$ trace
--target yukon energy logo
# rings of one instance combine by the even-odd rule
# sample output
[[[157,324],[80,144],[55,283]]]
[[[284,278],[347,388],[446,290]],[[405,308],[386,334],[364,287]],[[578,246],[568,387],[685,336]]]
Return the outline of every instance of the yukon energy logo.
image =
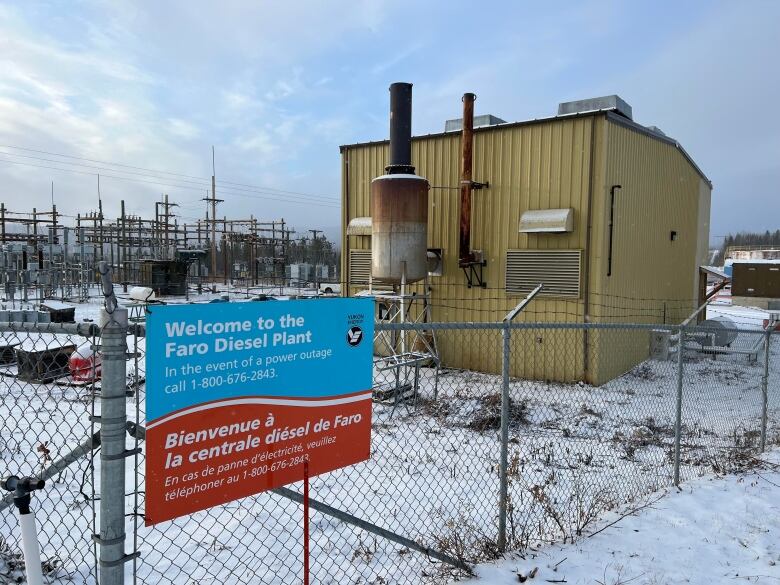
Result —
[[[363,338],[363,332],[361,328],[357,326],[354,326],[349,329],[346,336],[347,342],[350,346],[355,347],[359,345]]]

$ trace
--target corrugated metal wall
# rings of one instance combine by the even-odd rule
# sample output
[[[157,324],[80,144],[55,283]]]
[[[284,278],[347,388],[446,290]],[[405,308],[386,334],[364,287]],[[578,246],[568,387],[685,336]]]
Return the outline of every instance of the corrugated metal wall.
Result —
[[[635,321],[632,310],[625,310],[616,297],[681,299],[686,304],[693,298],[696,244],[701,238],[698,222],[700,177],[675,147],[609,122],[602,114],[475,130],[474,181],[490,183],[489,188],[473,192],[472,249],[482,250],[488,263],[483,272],[488,289],[467,288],[464,273],[458,266],[458,228],[460,159],[460,137],[458,133],[414,138],[411,156],[419,174],[430,181],[428,247],[444,249],[444,275],[430,278],[433,321],[498,321],[523,297],[504,293],[506,250],[529,249],[587,250],[589,197],[593,199],[590,254],[584,254],[581,299],[537,298],[519,318],[528,321],[584,322],[586,301],[594,320]],[[595,345],[595,335],[586,348],[583,334],[545,332],[545,344],[568,357],[545,363],[537,359],[521,364],[518,354],[515,375],[556,380],[597,379],[596,371],[609,372],[622,368],[622,361],[606,369],[595,363],[611,350]],[[344,226],[351,218],[370,215],[370,179],[383,174],[387,158],[387,143],[348,146],[343,149],[342,199],[345,207]],[[519,234],[519,219],[524,210],[574,208],[575,227],[572,233]],[[450,366],[497,371],[499,347],[492,343],[480,348],[441,340],[440,347],[444,362]],[[604,282],[609,184],[623,184],[619,213],[616,217],[614,275],[609,282]],[[343,230],[342,274],[347,276],[348,249],[370,249],[370,237],[346,236]],[[669,245],[662,235],[677,228],[679,240]],[[646,351],[646,342],[639,340],[636,353]],[[606,308],[620,305],[616,313]]]
[[[607,124],[603,204],[594,206],[592,253],[593,285],[591,292],[590,311],[594,321],[678,324],[697,308],[699,265],[706,262],[709,222],[710,187],[675,145],[654,138],[634,129],[612,122]],[[645,333],[637,333],[633,342],[625,344],[618,352],[604,344],[596,344],[593,351],[605,354],[598,366],[597,380],[608,379],[625,371],[647,356],[648,339]],[[611,185],[623,186],[616,191],[613,236],[612,275],[607,277],[608,250],[609,192]]]

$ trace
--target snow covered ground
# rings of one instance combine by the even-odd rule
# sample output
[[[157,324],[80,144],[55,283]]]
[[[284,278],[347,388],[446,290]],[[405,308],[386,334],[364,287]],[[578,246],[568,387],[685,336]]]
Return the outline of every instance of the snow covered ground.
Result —
[[[602,387],[512,379],[511,388],[513,422],[510,429],[510,539],[513,547],[573,538],[591,528],[604,514],[671,484],[676,363],[648,361]],[[416,407],[375,405],[371,460],[312,480],[312,497],[422,543],[470,561],[491,558],[497,520],[499,442],[497,428],[500,376],[445,369],[438,380],[438,400],[433,400],[433,369],[422,369],[421,397]],[[152,528],[138,527],[138,576],[141,583],[289,583],[300,582],[300,506],[273,494],[262,494]],[[683,480],[694,479],[715,469],[730,469],[732,454],[756,448],[760,418],[762,361],[736,356],[711,357],[691,352],[685,359],[683,422]],[[7,375],[0,379],[0,426],[13,429],[12,436],[0,442],[0,462],[30,472],[45,465],[47,456],[37,448],[44,443],[53,459],[64,454],[92,431],[90,388],[47,384],[29,385]],[[445,579],[449,573],[419,554],[320,514],[313,514],[314,582],[411,583]],[[60,567],[50,573],[55,578],[93,584],[91,484],[92,469],[85,458],[65,472],[39,500],[44,556],[59,559]],[[4,583],[2,558],[12,559],[16,545],[11,512],[1,511],[0,520],[0,583]],[[771,349],[770,375],[774,389],[780,379],[780,339],[778,335]],[[780,403],[775,392],[770,400],[770,432],[780,433]],[[77,307],[77,319],[98,319],[99,301]],[[758,331],[762,322],[756,311],[739,309],[747,328]],[[128,468],[128,487],[139,481],[139,512],[143,510],[143,473],[136,478],[131,459]],[[128,401],[128,412],[134,417],[137,399],[142,424],[144,385]],[[136,516],[132,498],[127,498],[127,535],[134,535]],[[441,332],[459,336],[464,343],[486,342],[479,332]],[[758,336],[744,333],[737,344],[750,345]],[[140,339],[138,368],[143,377],[143,343]],[[135,365],[131,359],[127,375],[133,377]]]
[[[726,317],[730,319],[738,328],[759,329],[763,328],[765,321],[769,318],[770,312],[759,308],[739,306],[724,302],[719,302],[711,304],[707,308],[707,318]]]
[[[472,585],[501,585],[522,582],[530,584],[565,583],[572,585],[678,585],[710,585],[716,583],[780,583],[780,450],[775,450],[761,458],[765,463],[739,474],[720,477],[710,475],[686,484],[679,490],[668,489],[606,515],[575,544],[546,546],[511,555],[498,563],[476,567],[478,578],[466,582]],[[635,513],[636,507],[648,505]]]

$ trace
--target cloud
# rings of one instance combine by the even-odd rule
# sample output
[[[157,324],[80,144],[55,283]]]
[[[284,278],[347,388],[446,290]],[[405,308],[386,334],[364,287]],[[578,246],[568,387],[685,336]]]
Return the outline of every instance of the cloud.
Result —
[[[184,120],[176,118],[168,118],[168,131],[173,135],[185,139],[190,140],[199,136],[200,132],[198,127]]]
[[[780,17],[780,5],[773,2],[722,3],[685,30],[678,31],[672,40],[626,74],[615,74],[616,83],[625,89],[634,108],[635,118],[646,124],[655,124],[681,142],[714,183],[712,218],[713,236],[744,229],[777,229],[777,214],[765,213],[769,194],[775,194],[780,183],[780,119],[772,114],[780,100],[780,78],[773,73],[773,55],[780,55],[780,43],[775,24]]]
[[[305,89],[301,68],[295,68],[268,85],[254,68],[227,67],[222,74],[235,77],[234,86],[197,96],[191,90],[204,87],[202,82],[193,84],[178,76],[167,77],[153,62],[146,61],[148,44],[126,26],[134,19],[105,15],[106,28],[87,23],[87,32],[76,40],[53,35],[23,12],[0,5],[0,65],[4,74],[0,79],[0,143],[201,176],[210,174],[210,144],[201,142],[205,135],[210,143],[216,143],[221,170],[227,178],[255,183],[259,168],[288,160],[306,140],[298,140],[303,116],[285,113],[285,102]],[[150,214],[151,202],[166,190],[180,201],[193,201],[202,194],[194,192],[191,185],[175,188],[176,180],[136,174],[63,164],[77,160],[49,157],[53,162],[24,158],[23,151],[1,150],[0,168],[10,192],[30,194],[7,202],[10,206],[48,203],[48,184],[53,177],[66,213],[84,213],[95,206],[96,174],[103,174],[102,186],[109,214],[118,211],[119,199],[127,199],[130,212]],[[238,199],[232,210],[240,215],[252,203]],[[284,174],[277,169],[270,184],[285,187]],[[268,212],[283,211],[284,202],[268,204]],[[142,20],[150,16],[137,13],[132,16]],[[231,43],[222,41],[222,49]],[[262,86],[272,88],[263,93]]]
[[[558,101],[618,92],[632,104],[639,122],[655,123],[684,144],[716,184],[713,230],[769,224],[775,216],[760,209],[779,180],[780,128],[771,114],[780,95],[771,60],[780,50],[772,28],[780,8],[771,2],[709,4],[660,2],[652,5],[594,0],[572,5],[497,4],[492,11],[475,12],[472,3],[460,0],[421,3],[410,0],[359,2],[349,0],[247,3],[239,0],[127,3],[91,1],[69,5],[0,4],[0,143],[207,177],[211,174],[211,145],[216,146],[217,178],[303,192],[339,194],[339,144],[387,137],[388,83],[401,80],[415,83],[414,132],[441,131],[444,120],[461,114],[460,98],[465,90],[478,93],[477,113],[492,113],[510,121],[554,114]],[[94,207],[95,174],[79,175],[17,164],[59,165],[0,153],[0,171],[17,205],[46,204],[50,179],[73,214]],[[115,206],[122,197],[147,216],[163,189],[183,205],[200,206],[198,190],[110,179],[104,170],[106,201]],[[302,226],[338,222],[338,213],[291,203],[231,197],[225,188],[226,208],[238,215],[286,216]]]
[[[405,61],[422,49],[423,45],[418,42],[399,51],[394,51],[395,54],[383,62],[375,64],[371,69],[371,73],[374,75],[378,75],[384,73],[388,70],[394,68],[401,63]]]

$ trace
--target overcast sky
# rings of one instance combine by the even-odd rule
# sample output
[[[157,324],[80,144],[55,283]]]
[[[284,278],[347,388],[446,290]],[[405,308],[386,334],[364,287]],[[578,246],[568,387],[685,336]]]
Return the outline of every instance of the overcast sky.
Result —
[[[123,197],[130,212],[151,215],[162,191],[180,204],[181,222],[202,216],[211,163],[211,145],[215,146],[219,197],[226,199],[218,215],[284,218],[299,230],[325,227],[331,235],[339,228],[339,144],[386,138],[389,82],[406,81],[414,83],[414,133],[442,131],[445,119],[460,116],[460,97],[466,90],[478,94],[476,113],[492,113],[508,121],[554,115],[558,102],[615,93],[631,103],[637,122],[656,125],[681,142],[713,182],[712,237],[734,230],[780,228],[780,117],[774,113],[779,104],[780,2],[547,2],[375,1],[146,1],[0,2],[0,199],[15,212],[50,206],[52,180],[59,210],[72,216],[97,208],[97,172],[107,216],[116,217]],[[32,150],[81,157],[68,159]],[[41,167],[69,168],[77,173]],[[153,173],[146,168],[180,175]]]

